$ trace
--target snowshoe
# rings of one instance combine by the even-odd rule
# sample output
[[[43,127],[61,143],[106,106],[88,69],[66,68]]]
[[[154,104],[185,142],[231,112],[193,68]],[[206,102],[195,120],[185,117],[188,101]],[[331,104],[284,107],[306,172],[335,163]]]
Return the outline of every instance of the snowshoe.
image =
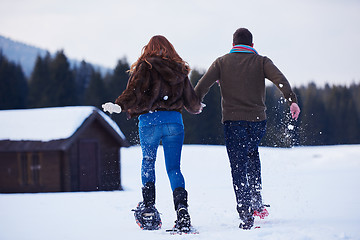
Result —
[[[142,230],[157,230],[161,228],[162,223],[161,221],[160,214],[154,205],[146,206],[143,202],[139,202],[138,206],[134,209],[133,209],[136,222]]]
[[[198,230],[197,230],[192,226],[190,226],[188,231],[182,231],[177,228],[176,229],[176,225],[171,229],[165,231],[168,232],[172,235],[176,235],[189,234],[199,234]]]
[[[170,232],[171,235],[193,234],[199,234],[199,233],[191,224],[190,216],[186,207],[180,205],[177,211],[177,219],[173,228],[169,230],[166,230],[166,232]]]
[[[175,224],[174,229],[177,231],[183,232],[185,233],[190,231],[191,227],[191,223],[190,216],[188,212],[187,207],[183,206],[179,206],[176,212],[177,214],[177,219],[175,222]]]
[[[261,208],[253,211],[255,212],[253,213],[254,217],[259,217],[261,219],[265,219],[268,215],[269,217],[269,213],[267,209],[266,208],[266,207],[270,207],[271,206],[267,204],[263,204]]]
[[[265,207],[261,210],[263,211],[257,211],[255,210],[253,214],[254,217],[259,217],[261,219],[265,219],[265,217],[269,216],[269,213]]]
[[[239,226],[239,228],[246,230],[248,230],[252,228],[254,224],[254,220],[253,211],[251,207],[247,207],[242,205],[240,207],[238,204],[237,209],[237,210],[239,214],[240,220],[242,221]]]
[[[239,228],[246,230],[250,230],[253,227],[254,223],[254,218],[250,218],[240,223]]]

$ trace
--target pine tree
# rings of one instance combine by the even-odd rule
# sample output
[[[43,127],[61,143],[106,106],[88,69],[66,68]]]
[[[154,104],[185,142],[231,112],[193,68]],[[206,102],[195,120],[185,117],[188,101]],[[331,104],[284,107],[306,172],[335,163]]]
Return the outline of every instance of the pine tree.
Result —
[[[357,113],[357,105],[354,98],[351,96],[351,92],[349,88],[345,87],[343,90],[343,96],[342,100],[345,102],[343,104],[344,114],[341,116],[343,121],[342,125],[343,127],[342,136],[341,134],[340,141],[344,144],[352,144],[359,143],[360,137],[360,119]]]
[[[63,51],[57,51],[55,58],[51,61],[50,66],[50,84],[48,93],[50,97],[49,106],[68,106],[77,104],[76,87],[72,71],[70,70],[70,66],[66,56]]]
[[[119,60],[117,64],[111,77],[107,83],[108,95],[108,101],[110,101],[114,102],[117,97],[125,90],[128,82],[129,76],[130,75],[126,72],[128,71],[130,67],[126,59],[127,58],[124,58]]]
[[[106,90],[105,85],[100,73],[94,71],[91,76],[91,78],[88,86],[85,93],[84,104],[94,106],[101,109],[101,105],[106,101]]]
[[[327,123],[328,119],[325,108],[324,101],[324,97],[323,90],[317,88],[316,83],[310,83],[307,87],[303,89],[302,94],[303,103],[302,101],[301,123],[300,127],[302,130],[300,134],[303,144],[312,145],[320,145],[325,144],[328,132],[325,127]]]
[[[326,100],[327,116],[328,123],[327,130],[328,134],[327,135],[328,144],[342,144],[357,143],[356,141],[359,137],[359,128],[360,120],[357,116],[356,111],[356,105],[360,103],[355,103],[348,88],[344,86],[332,86],[327,94]]]
[[[78,100],[79,105],[84,105],[84,100],[85,102],[84,96],[85,92],[88,87],[92,77],[94,73],[94,69],[92,65],[83,60],[81,62],[79,67],[75,67],[74,71],[76,87],[76,92]]]
[[[265,101],[267,109],[266,108],[267,122],[266,133],[261,142],[261,145],[275,147],[289,147],[293,145],[292,134],[289,130],[288,126],[290,125],[290,119],[288,115],[289,109],[288,104],[283,97],[280,90],[273,84],[266,87],[266,99]]]
[[[350,95],[349,97],[352,99],[354,105],[355,105],[353,109],[350,109],[350,112],[355,115],[353,116],[357,119],[357,123],[354,124],[356,125],[351,126],[352,130],[352,132],[357,136],[354,136],[354,142],[352,143],[360,143],[360,93],[360,83],[358,84],[352,83],[349,89]]]
[[[210,89],[205,97],[203,102],[209,107],[204,108],[202,113],[198,115],[192,115],[183,110],[183,115],[185,130],[185,138],[184,142],[188,144],[224,144],[223,127],[221,121],[222,116],[221,111],[221,97],[219,84],[215,83]],[[193,69],[190,75],[190,81],[194,87],[203,75],[205,72],[199,72],[199,70]]]
[[[130,68],[127,62],[126,58],[124,58],[119,60],[112,74],[108,74],[105,78],[106,87],[108,95],[107,96],[106,101],[114,102],[117,97],[121,95],[121,94],[126,88],[128,82],[129,76],[127,72]],[[125,113],[120,114],[112,114],[111,117],[118,125],[122,130],[128,141],[132,144],[139,144],[138,132],[138,128],[137,126],[138,122],[137,118],[128,119]]]
[[[28,87],[26,79],[22,70],[21,66],[14,63],[8,61],[6,57],[2,53],[0,50],[0,109],[13,109],[26,108],[27,102],[27,95]]]
[[[49,52],[47,52],[46,56],[43,58],[40,56],[37,57],[33,71],[30,78],[29,85],[29,94],[28,99],[29,103],[29,107],[35,108],[40,107],[49,106],[49,100],[50,96],[47,96],[48,89],[51,88],[50,83],[50,77],[49,66],[51,59]]]
[[[22,109],[27,107],[28,87],[28,83],[21,66],[15,63],[14,68],[14,78],[13,87],[14,85],[12,97],[13,95],[13,107],[16,108]]]

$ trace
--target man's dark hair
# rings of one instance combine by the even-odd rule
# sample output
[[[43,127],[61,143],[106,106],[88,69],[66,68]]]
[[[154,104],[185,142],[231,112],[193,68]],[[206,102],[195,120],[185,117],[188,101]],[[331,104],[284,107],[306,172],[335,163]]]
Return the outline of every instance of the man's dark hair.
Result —
[[[238,28],[233,35],[233,44],[235,45],[244,44],[242,45],[247,45],[251,46],[253,42],[253,38],[251,33],[248,29],[244,28]]]

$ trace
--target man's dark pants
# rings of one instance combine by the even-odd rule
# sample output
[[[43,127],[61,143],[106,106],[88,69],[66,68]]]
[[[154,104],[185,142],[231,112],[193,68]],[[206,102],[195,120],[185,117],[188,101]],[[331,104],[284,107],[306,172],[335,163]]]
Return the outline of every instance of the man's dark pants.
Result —
[[[225,141],[228,155],[230,162],[233,184],[237,202],[237,209],[239,213],[245,209],[261,210],[262,206],[262,200],[260,192],[262,188],[261,179],[261,166],[258,149],[259,144],[266,131],[266,120],[258,122],[242,121],[224,121],[224,127]]]

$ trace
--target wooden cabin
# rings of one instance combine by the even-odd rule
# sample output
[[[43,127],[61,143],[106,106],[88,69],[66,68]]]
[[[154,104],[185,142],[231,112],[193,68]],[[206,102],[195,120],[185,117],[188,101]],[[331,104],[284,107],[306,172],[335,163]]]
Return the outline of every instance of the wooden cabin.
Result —
[[[0,111],[0,193],[53,192],[98,191],[121,190],[121,161],[120,148],[130,146],[115,122],[107,115],[94,107],[62,107],[60,108],[45,108],[21,110],[6,110]]]

